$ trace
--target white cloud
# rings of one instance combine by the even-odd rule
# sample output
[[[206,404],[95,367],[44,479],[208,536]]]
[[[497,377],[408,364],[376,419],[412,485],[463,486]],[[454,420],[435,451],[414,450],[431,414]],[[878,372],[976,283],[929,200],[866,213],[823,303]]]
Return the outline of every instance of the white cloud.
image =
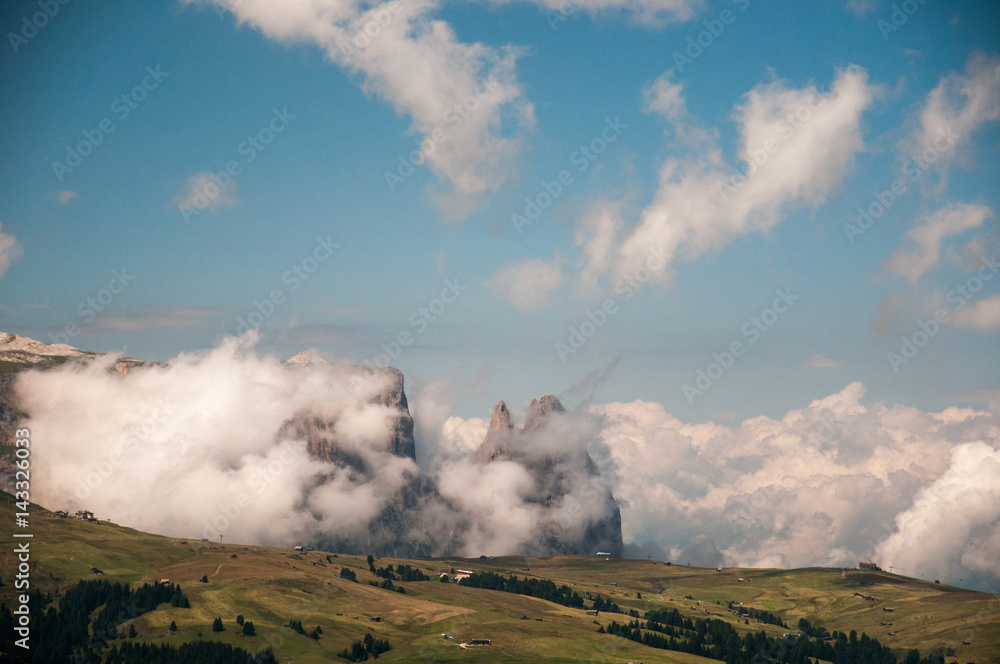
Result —
[[[663,247],[669,259],[654,276],[662,283],[669,275],[673,261],[682,253],[689,258],[720,247],[743,235],[770,230],[783,219],[791,205],[818,205],[836,188],[850,169],[855,155],[865,148],[859,120],[878,91],[868,84],[866,71],[852,65],[838,72],[828,92],[823,93],[811,85],[801,89],[789,88],[782,80],[760,85],[747,93],[731,115],[740,129],[739,156],[744,165],[737,169],[727,164],[713,134],[698,130],[686,119],[680,87],[661,77],[647,92],[647,107],[664,115],[681,137],[697,137],[703,144],[687,156],[668,158],[659,170],[659,187],[651,204],[641,213],[639,222],[619,239],[613,271],[615,276],[630,274],[646,260],[649,246]],[[607,246],[606,234],[619,222],[606,222],[595,227],[603,235],[597,246]],[[592,241],[578,237],[577,246],[589,247]]]
[[[360,370],[336,364],[289,364],[252,352],[253,334],[239,339],[229,338],[212,351],[180,355],[166,364],[132,368],[125,377],[111,370],[116,358],[106,355],[87,366],[67,365],[47,371],[21,373],[16,387],[20,405],[31,414],[27,425],[49,442],[39,454],[39,476],[33,487],[37,500],[56,509],[89,509],[101,516],[133,527],[176,536],[204,536],[215,528],[229,540],[286,545],[314,533],[367,530],[369,520],[417,470],[412,460],[390,454],[388,409],[370,400],[387,386],[379,377],[355,390],[349,378]],[[339,447],[365,465],[366,472],[309,457],[305,442],[283,425],[303,411],[337,422],[329,434]]]
[[[0,223],[0,278],[2,278],[11,265],[15,261],[23,255],[23,248],[14,235],[8,233],[4,233],[2,223]]]
[[[239,203],[234,194],[236,186],[236,179],[232,178],[223,186],[219,186],[219,182],[211,171],[194,174],[187,183],[187,191],[176,199],[177,205],[200,210],[214,210],[220,207],[233,207]]]
[[[72,191],[66,190],[59,190],[54,192],[54,196],[61,204],[66,204],[78,197],[78,193]]]
[[[895,531],[877,546],[877,554],[884,567],[889,565],[913,575],[955,578],[965,575],[963,568],[994,576],[998,574],[997,562],[1000,558],[1000,540],[994,535],[1000,526],[1000,451],[982,441],[955,446],[950,452],[949,467],[935,481],[921,490],[909,508],[895,517]],[[975,547],[970,541],[975,531],[984,527],[993,531],[994,537],[977,538]]]
[[[922,217],[922,223],[909,229],[904,236],[904,245],[899,248],[889,260],[886,265],[889,270],[908,279],[914,285],[923,274],[938,264],[943,239],[969,229],[981,227],[985,220],[994,216],[993,210],[982,204],[955,203]]]
[[[1000,424],[994,412],[952,408],[940,413],[926,413],[905,406],[863,405],[864,385],[852,383],[839,392],[773,419],[764,416],[751,418],[734,427],[713,423],[687,423],[666,412],[660,404],[644,402],[603,404],[590,409],[604,420],[599,439],[606,452],[594,456],[613,480],[613,490],[621,503],[625,542],[654,541],[679,555],[696,551],[709,560],[716,545],[729,565],[829,566],[854,565],[885,550],[900,521],[915,522],[905,529],[905,538],[918,537],[956,506],[953,500],[934,501],[950,493],[944,489],[921,493],[939,481],[950,487],[962,473],[952,450],[964,447],[979,450],[979,457],[1000,456]],[[913,546],[912,558],[894,562],[885,556],[874,559],[903,573],[957,580],[962,575],[951,561],[960,553],[966,558],[964,579],[978,575],[979,583],[993,588],[1000,579],[1000,571],[975,565],[993,554],[975,533],[1000,526],[1000,502],[993,500],[992,507],[959,518],[948,548],[955,554],[937,564],[935,554]],[[985,468],[969,481],[976,487],[1000,485]],[[975,506],[975,489],[954,499]]]
[[[577,277],[580,288],[585,291],[598,287],[600,278],[613,268],[617,237],[622,226],[622,202],[604,201],[588,207],[577,223],[574,241],[580,248],[581,257],[580,270]]]
[[[492,288],[508,303],[522,309],[539,310],[547,307],[549,294],[559,287],[562,281],[562,269],[561,262],[558,258],[551,261],[540,259],[526,259],[511,265],[500,268],[486,284]]]
[[[234,13],[240,23],[247,23],[274,40],[310,42],[322,48],[330,60],[361,79],[365,91],[392,105],[398,114],[411,117],[411,131],[421,136],[429,169],[451,184],[451,190],[438,199],[445,208],[459,215],[468,213],[482,194],[496,189],[513,177],[516,158],[521,153],[523,136],[534,126],[534,108],[524,97],[516,77],[515,64],[522,51],[515,47],[494,48],[481,43],[461,44],[450,25],[432,16],[441,3],[437,0],[375,2],[363,5],[352,0],[298,0],[276,3],[269,0],[183,0],[187,2],[211,2]],[[406,155],[413,151],[413,143],[407,140]]]
[[[828,368],[840,366],[840,363],[830,358],[818,354],[812,356],[803,363],[803,366],[810,368]]]
[[[937,86],[927,95],[924,106],[919,115],[919,125],[913,134],[901,143],[900,149],[907,156],[923,154],[927,150],[933,150],[939,155],[934,165],[946,177],[947,170],[961,147],[970,144],[974,132],[985,123],[1000,121],[1000,58],[995,55],[987,56],[980,53],[971,57],[967,63],[964,73],[953,72],[942,78]],[[957,136],[955,146],[941,151],[939,141],[943,131]]]
[[[683,95],[683,85],[672,81],[667,73],[659,78],[644,91],[645,103],[645,111],[660,114],[668,121],[675,122],[686,118],[687,114],[686,105]]]
[[[992,332],[1000,330],[1000,295],[993,295],[953,313],[953,322],[956,326],[973,328],[985,332]]]

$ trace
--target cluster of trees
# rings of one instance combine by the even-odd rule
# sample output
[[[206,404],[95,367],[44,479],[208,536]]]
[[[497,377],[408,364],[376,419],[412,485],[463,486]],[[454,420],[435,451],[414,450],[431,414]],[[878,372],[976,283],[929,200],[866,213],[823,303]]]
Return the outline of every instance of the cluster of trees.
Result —
[[[356,573],[352,570],[345,567],[340,570],[340,577],[356,583],[357,582]]]
[[[193,642],[178,646],[125,642],[120,646],[116,645],[108,651],[104,664],[190,664],[196,662],[200,664],[245,664],[250,661],[256,664],[277,664],[277,660],[269,647],[255,655],[243,649],[213,641]]]
[[[646,611],[645,622],[634,620],[624,624],[613,622],[603,631],[656,648],[682,652],[724,661],[728,664],[749,664],[753,662],[768,661],[789,664],[807,664],[816,658],[838,664],[896,664],[896,657],[889,648],[864,634],[859,637],[854,630],[848,634],[833,632],[834,643],[824,643],[821,638],[811,638],[807,635],[797,638],[769,638],[764,632],[750,633],[741,638],[735,628],[727,622],[716,619],[685,618],[676,608]],[[905,664],[932,664],[919,661]]]
[[[374,565],[370,565],[370,569],[375,575],[388,580],[395,581],[409,582],[418,581],[427,581],[431,579],[419,569],[406,564],[400,564],[395,567],[395,570],[391,564],[385,567],[375,568]]]
[[[739,605],[729,600],[728,605],[729,610],[734,610],[748,614],[753,619],[759,622],[787,628],[787,625],[777,616],[765,610],[746,607]]]
[[[289,620],[287,626],[291,629],[299,634],[306,636],[317,641],[322,633],[322,628],[318,625],[311,631],[307,633],[300,620]]]
[[[85,580],[68,589],[55,607],[52,596],[33,590],[29,593],[28,607],[32,617],[31,648],[27,651],[15,645],[15,617],[5,604],[0,605],[0,652],[8,653],[11,661],[45,663],[67,661],[74,657],[78,662],[98,661],[109,643],[124,637],[116,631],[119,625],[153,610],[163,603],[185,608],[191,605],[178,584],[149,584],[133,589],[127,584],[102,580]],[[138,635],[131,624],[128,635],[132,639]]]
[[[535,597],[573,608],[584,608],[584,598],[566,585],[557,586],[550,580],[546,579],[528,578],[520,579],[514,575],[505,577],[494,572],[476,572],[460,580],[459,585],[477,588],[489,589]]]
[[[603,599],[599,593],[593,601],[592,609],[604,612],[613,613],[624,613],[617,604],[609,599]]]
[[[370,655],[375,659],[391,649],[389,642],[384,639],[379,639],[374,637],[370,634],[366,634],[363,640],[352,642],[351,646],[338,653],[338,656],[353,662],[367,661]]]

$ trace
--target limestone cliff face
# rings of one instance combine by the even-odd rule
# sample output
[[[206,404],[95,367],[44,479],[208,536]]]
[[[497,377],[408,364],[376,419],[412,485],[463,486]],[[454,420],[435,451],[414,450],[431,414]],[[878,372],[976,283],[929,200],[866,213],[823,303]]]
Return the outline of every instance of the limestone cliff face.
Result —
[[[494,407],[489,429],[475,456],[477,461],[484,464],[500,460],[518,463],[528,470],[535,481],[536,493],[529,500],[543,507],[545,516],[541,519],[535,538],[521,545],[520,553],[524,555],[578,554],[591,555],[602,550],[619,557],[623,550],[620,509],[610,489],[602,484],[596,464],[587,452],[574,443],[560,449],[550,444],[537,446],[541,437],[554,435],[546,427],[552,420],[566,413],[564,406],[551,394],[531,401],[524,427],[519,431],[514,429],[509,412],[503,400]]]
[[[529,540],[513,553],[544,555],[561,553],[591,555],[599,550],[621,555],[621,514],[610,490],[603,485],[593,459],[574,441],[562,448],[551,440],[563,429],[548,426],[566,413],[558,399],[548,394],[530,404],[524,427],[516,430],[509,410],[502,400],[492,410],[489,429],[474,458],[481,464],[505,461],[521,464],[534,477],[535,491],[527,500],[540,507],[543,515]],[[401,476],[392,475],[393,490],[379,489],[383,507],[364,528],[350,532],[324,532],[313,537],[312,545],[347,553],[370,553],[381,556],[408,557],[462,553],[468,517],[460,507],[442,498],[429,478],[420,474],[415,464],[402,463]],[[330,463],[337,468],[325,470],[302,490],[306,496],[333,480],[337,474],[350,473],[352,483],[377,483],[386,477],[376,465],[384,465],[385,453],[377,463],[338,438],[336,419],[318,412],[303,411],[285,421],[275,436],[277,440],[289,438],[305,441],[308,454],[318,462]],[[63,345],[42,343],[25,337],[0,333],[0,444],[12,445],[15,430],[27,415],[18,408],[15,383],[20,371],[50,368],[68,362],[91,362],[99,355]],[[362,372],[382,386],[376,393],[365,392],[367,402],[385,407],[388,434],[383,451],[395,457],[416,461],[413,419],[409,413],[402,372],[390,367],[372,375],[361,368],[330,365],[330,381],[345,381]],[[131,371],[148,363],[131,358],[121,358],[108,370],[127,382]],[[297,364],[330,364],[317,353],[309,350],[285,361],[291,372]],[[0,488],[11,489],[3,485],[14,473],[0,472]],[[10,470],[8,462],[0,464],[0,471]]]
[[[511,456],[510,446],[513,438],[513,425],[511,421],[509,410],[504,402],[500,401],[493,409],[490,424],[485,439],[476,452],[476,460],[481,463],[486,463],[495,459],[504,459],[509,460]]]
[[[387,423],[390,430],[389,451],[396,456],[416,459],[413,421],[408,409],[408,404],[404,389],[404,376],[397,368],[388,367],[373,379],[385,379],[388,385],[381,391],[371,397],[370,403],[384,406],[390,410]],[[335,462],[344,461],[351,466],[357,468],[359,463],[336,445],[334,431],[337,422],[304,412],[285,422],[277,437],[294,438],[306,441],[308,454],[319,460]],[[326,360],[316,353],[307,351],[286,360],[287,365],[318,364],[329,364]]]

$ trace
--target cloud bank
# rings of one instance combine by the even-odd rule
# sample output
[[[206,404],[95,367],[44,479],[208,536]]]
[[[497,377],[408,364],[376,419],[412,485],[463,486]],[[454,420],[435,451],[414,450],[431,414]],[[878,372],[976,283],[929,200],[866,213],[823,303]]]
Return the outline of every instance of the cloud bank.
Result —
[[[474,456],[487,431],[488,421],[451,416],[446,377],[416,392],[414,403],[421,463],[390,453],[391,410],[373,398],[387,389],[384,379],[358,380],[360,370],[345,363],[289,363],[254,352],[252,336],[227,340],[214,349],[123,372],[128,362],[105,356],[87,366],[73,365],[21,374],[17,390],[34,435],[48,443],[36,451],[36,500],[53,509],[88,509],[122,524],[165,534],[287,546],[322,534],[336,541],[360,536],[391,507],[406,513],[404,537],[426,544],[428,552],[494,555],[533,548],[550,537],[574,538],[600,513],[606,484],[621,504],[624,540],[638,544],[632,551],[658,553],[678,563],[792,567],[851,566],[869,558],[902,574],[953,581],[992,591],[1000,585],[1000,430],[994,393],[986,410],[953,407],[935,414],[900,405],[862,404],[865,388],[859,382],[775,419],[760,415],[735,426],[683,422],[653,402],[609,403],[555,417],[523,434],[521,455],[479,464]],[[338,446],[339,461],[316,460],[286,423],[304,411],[333,424],[318,437]],[[433,483],[434,494],[408,494],[415,481]],[[549,462],[544,484],[532,469]],[[560,503],[545,505],[557,484]],[[595,475],[585,456],[592,457],[602,475]]]
[[[1000,571],[994,563],[1000,558],[1000,502],[996,495],[1000,437],[1000,422],[994,412],[954,408],[930,414],[905,406],[863,405],[864,386],[853,382],[840,392],[818,400],[777,420],[762,416],[746,420],[738,426],[681,422],[654,402],[611,403],[591,408],[603,421],[601,441],[609,452],[601,464],[615,479],[612,486],[622,506],[625,541],[656,543],[679,563],[796,567],[816,565],[854,567],[860,560],[876,560],[883,568],[909,575],[964,583],[992,591],[1000,586]]]

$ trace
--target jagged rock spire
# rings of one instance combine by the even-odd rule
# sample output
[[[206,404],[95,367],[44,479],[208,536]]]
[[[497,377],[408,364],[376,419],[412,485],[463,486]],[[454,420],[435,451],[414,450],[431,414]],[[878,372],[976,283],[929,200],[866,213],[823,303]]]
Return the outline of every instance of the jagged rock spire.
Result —
[[[533,399],[529,406],[526,423],[524,427],[524,431],[530,431],[536,429],[541,426],[544,418],[551,413],[565,413],[566,410],[557,397],[550,395],[545,395],[538,399]]]

